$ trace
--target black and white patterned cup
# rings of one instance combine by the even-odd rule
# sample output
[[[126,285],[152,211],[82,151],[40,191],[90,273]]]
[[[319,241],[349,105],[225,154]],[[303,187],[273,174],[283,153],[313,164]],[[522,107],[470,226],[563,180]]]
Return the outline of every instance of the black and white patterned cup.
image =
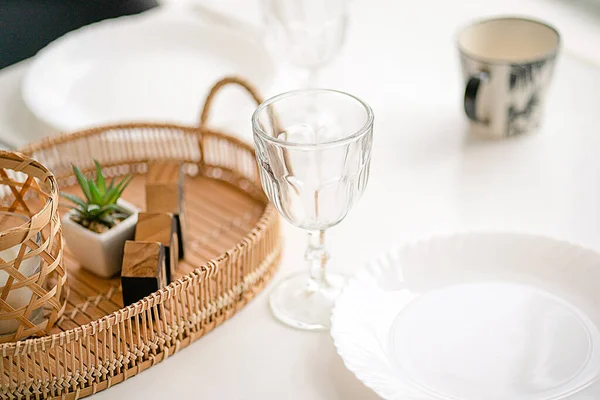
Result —
[[[514,17],[505,17],[479,21],[460,30],[457,36],[457,41],[465,84],[464,109],[469,120],[472,132],[482,136],[500,138],[535,131],[540,123],[545,95],[550,84],[559,47],[560,39],[558,31],[549,25],[538,21]]]

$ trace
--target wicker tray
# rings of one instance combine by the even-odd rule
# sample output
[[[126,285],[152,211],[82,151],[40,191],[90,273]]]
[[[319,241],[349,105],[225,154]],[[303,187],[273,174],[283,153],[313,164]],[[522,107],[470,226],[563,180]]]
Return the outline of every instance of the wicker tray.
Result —
[[[226,78],[213,87],[205,104],[199,128],[162,124],[131,124],[102,127],[49,139],[29,146],[22,151],[44,164],[55,174],[62,190],[76,191],[70,164],[74,163],[91,173],[93,157],[101,162],[108,177],[134,173],[135,178],[123,197],[142,208],[144,204],[144,176],[149,160],[182,159],[186,174],[185,191],[188,237],[185,260],[180,263],[181,277],[166,288],[126,308],[123,304],[119,278],[104,280],[88,273],[78,266],[67,249],[65,253],[70,291],[66,309],[49,336],[0,345],[3,358],[0,368],[0,397],[57,398],[76,399],[98,392],[137,374],[185,347],[233,315],[260,291],[276,269],[280,257],[281,239],[277,214],[262,192],[253,149],[241,141],[206,127],[211,101],[221,87],[230,83],[241,84],[259,101],[256,91],[237,78]]]

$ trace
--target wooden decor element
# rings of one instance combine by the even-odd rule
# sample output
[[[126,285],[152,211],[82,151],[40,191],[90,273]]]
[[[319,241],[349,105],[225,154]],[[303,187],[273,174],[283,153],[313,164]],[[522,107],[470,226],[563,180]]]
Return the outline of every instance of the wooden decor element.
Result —
[[[176,219],[178,239],[178,253],[180,258],[184,258],[185,242],[185,218],[183,206],[183,184],[184,180],[180,161],[160,161],[149,164],[146,180],[146,210],[150,212],[165,212],[172,213]]]
[[[38,162],[19,153],[0,151],[0,209],[2,230],[0,234],[0,326],[1,334],[0,343],[12,342],[29,336],[48,334],[65,309],[67,292],[67,273],[63,260],[63,245],[58,207],[59,196],[57,180],[47,168]],[[7,219],[15,219],[17,223],[6,224]]]
[[[170,184],[177,185],[181,190],[183,187],[183,180],[182,163],[179,161],[174,161],[170,160],[168,161],[155,161],[149,164],[146,179],[147,184]]]
[[[149,212],[139,212],[135,235],[135,241],[145,241],[158,242],[163,245],[165,250],[166,270],[167,284],[171,282],[177,269],[179,259],[178,250],[178,244],[177,221],[171,213]]]
[[[163,245],[157,242],[127,241],[124,248],[124,254],[121,278],[124,307],[136,302],[166,286],[167,282],[165,259],[165,253]]]
[[[86,175],[94,173],[93,158],[98,159],[108,179],[132,173],[135,177],[122,197],[143,210],[145,181],[149,163],[164,160],[181,160],[186,177],[184,206],[186,211],[188,240],[185,258],[180,260],[174,282],[124,309],[120,278],[103,279],[90,275],[79,266],[66,247],[64,259],[69,272],[70,292],[65,310],[47,336],[0,344],[3,361],[0,365],[0,398],[79,399],[107,389],[153,366],[199,339],[238,312],[259,293],[277,270],[282,246],[278,213],[268,202],[261,185],[253,147],[238,139],[206,126],[190,127],[171,124],[134,123],[99,127],[72,134],[48,137],[21,150],[53,171],[62,191],[80,194],[70,163],[76,163]],[[225,78],[211,90],[210,100],[223,85],[237,83],[252,88],[237,78]],[[211,102],[206,102],[202,120],[206,121]]]

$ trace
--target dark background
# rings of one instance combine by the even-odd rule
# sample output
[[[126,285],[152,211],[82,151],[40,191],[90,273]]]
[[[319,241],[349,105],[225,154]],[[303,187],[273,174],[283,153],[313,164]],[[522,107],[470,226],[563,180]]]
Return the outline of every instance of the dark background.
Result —
[[[157,6],[157,0],[0,0],[0,69],[34,55],[39,50],[53,40],[72,30],[94,22],[123,15],[135,14]]]

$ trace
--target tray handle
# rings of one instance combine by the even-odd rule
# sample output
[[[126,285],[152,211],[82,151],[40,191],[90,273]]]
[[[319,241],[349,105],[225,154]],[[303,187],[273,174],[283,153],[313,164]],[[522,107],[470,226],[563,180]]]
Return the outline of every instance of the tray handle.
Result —
[[[258,106],[263,101],[256,88],[244,79],[236,76],[227,76],[216,83],[211,89],[205,101],[200,117],[199,126],[201,127],[206,125],[211,109],[213,100],[216,94],[225,86],[231,84],[235,84],[245,89],[252,97]]]

